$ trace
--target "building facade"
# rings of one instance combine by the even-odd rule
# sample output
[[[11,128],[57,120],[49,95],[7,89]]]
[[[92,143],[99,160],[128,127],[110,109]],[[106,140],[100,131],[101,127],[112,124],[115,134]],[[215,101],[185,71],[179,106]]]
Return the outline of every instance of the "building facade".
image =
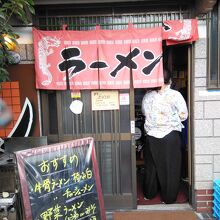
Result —
[[[184,52],[184,63],[178,51],[172,54],[172,62],[175,66],[174,71],[185,72],[184,83],[187,83],[187,100],[189,111],[187,159],[186,168],[188,176],[188,203],[198,212],[212,212],[213,200],[213,180],[220,178],[220,120],[219,61],[219,51],[220,45],[217,40],[217,59],[215,63],[212,44],[220,37],[214,35],[213,28],[219,28],[219,16],[217,26],[212,22],[213,16],[209,13],[215,10],[219,11],[219,1],[196,1],[192,3],[187,0],[185,5],[176,5],[173,0],[163,4],[158,1],[116,1],[106,1],[104,6],[99,1],[85,2],[80,1],[70,5],[68,1],[62,1],[62,6],[59,1],[53,1],[53,5],[48,1],[40,1],[36,2],[36,15],[33,26],[45,30],[56,30],[61,28],[61,24],[67,24],[70,29],[77,29],[81,30],[92,27],[99,22],[103,22],[103,28],[111,29],[122,28],[130,22],[139,27],[150,27],[161,24],[162,20],[171,20],[187,18],[194,18],[198,16],[199,40],[180,49],[180,53]],[[135,121],[135,104],[135,97],[139,97],[138,91],[132,90],[119,92],[129,94],[130,100],[130,106],[122,108],[120,112],[92,112],[88,105],[84,107],[89,111],[83,113],[82,117],[77,116],[72,119],[74,125],[67,124],[69,119],[62,107],[69,105],[69,100],[65,99],[66,93],[42,91],[35,91],[38,95],[38,105],[40,134],[48,136],[49,143],[60,142],[89,135],[95,138],[105,205],[107,210],[121,209],[137,209],[137,195],[136,168],[137,163],[134,134],[131,134],[131,121]],[[14,73],[15,69],[19,72],[27,66],[30,74],[34,75],[34,63],[33,44],[31,40],[27,42],[27,38],[32,35],[31,27],[23,29],[20,41],[20,49],[21,61],[19,67],[11,67],[10,71],[12,78],[23,83]],[[90,100],[90,92],[82,92],[81,96],[84,103]],[[214,70],[213,65],[218,65],[215,79]],[[19,32],[22,27],[16,27]],[[80,126],[88,127],[83,130]],[[130,167],[126,171],[123,167]],[[57,110],[51,113],[52,108]],[[177,77],[177,87],[179,78]]]

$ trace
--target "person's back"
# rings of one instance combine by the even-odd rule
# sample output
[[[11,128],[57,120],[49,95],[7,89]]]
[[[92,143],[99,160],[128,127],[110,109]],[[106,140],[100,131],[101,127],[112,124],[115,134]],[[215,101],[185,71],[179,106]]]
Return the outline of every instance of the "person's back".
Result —
[[[162,89],[164,90],[158,90],[152,91],[146,94],[143,99],[142,106],[142,110],[145,117],[145,129],[149,135],[157,137],[162,137],[169,133],[173,130],[181,131],[183,127],[181,121],[183,121],[188,117],[186,106],[183,99],[181,95],[178,91],[171,89],[169,85],[168,85]],[[181,111],[184,114],[180,114]]]
[[[182,121],[186,120],[188,116],[188,112],[186,103],[181,93],[170,88],[171,80],[171,73],[164,69],[164,85],[157,89],[149,92],[144,96],[142,103],[142,110],[145,117],[146,142],[145,149],[145,174],[143,186],[144,194],[146,198],[151,199],[155,197],[160,189],[161,198],[166,203],[171,203],[175,202],[178,192],[181,173],[181,138],[180,134],[183,127]]]

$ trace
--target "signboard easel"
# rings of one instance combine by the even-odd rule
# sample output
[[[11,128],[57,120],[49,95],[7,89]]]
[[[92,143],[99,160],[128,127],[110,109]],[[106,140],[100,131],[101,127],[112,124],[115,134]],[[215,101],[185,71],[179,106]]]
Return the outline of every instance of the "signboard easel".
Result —
[[[26,220],[34,220],[55,219],[59,220],[72,219],[105,220],[106,219],[98,170],[95,153],[94,141],[93,138],[86,138],[40,147],[16,152],[17,163],[21,187],[22,198],[24,207],[24,216]]]

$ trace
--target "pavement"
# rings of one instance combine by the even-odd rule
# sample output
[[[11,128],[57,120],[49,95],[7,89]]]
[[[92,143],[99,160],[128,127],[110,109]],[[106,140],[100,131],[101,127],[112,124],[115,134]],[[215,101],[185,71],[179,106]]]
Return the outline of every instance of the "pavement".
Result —
[[[155,210],[153,211],[160,210],[171,210],[169,211],[180,210],[187,211],[192,210],[192,207],[187,203],[183,203],[185,204],[168,204],[150,205],[144,206],[139,205],[137,208],[137,210],[141,210],[141,211],[145,210],[146,211],[150,211]],[[208,213],[199,213],[195,212],[198,218],[198,220],[216,220],[216,218],[214,218],[212,214]],[[107,220],[113,220],[111,211],[106,213]]]
[[[198,220],[215,220],[217,219],[213,217],[212,214],[204,213],[196,213],[195,211],[196,216],[197,214]],[[106,220],[113,220],[112,215],[112,213],[106,213]]]
[[[212,214],[204,213],[196,213],[198,217],[199,220],[214,220],[217,218],[214,218]]]
[[[198,217],[198,220],[215,220],[217,219],[213,217],[212,214],[202,213],[196,213]],[[16,220],[15,213],[10,213],[7,218],[1,217],[0,216],[0,220]],[[112,215],[112,213],[106,213],[106,220],[113,220]]]

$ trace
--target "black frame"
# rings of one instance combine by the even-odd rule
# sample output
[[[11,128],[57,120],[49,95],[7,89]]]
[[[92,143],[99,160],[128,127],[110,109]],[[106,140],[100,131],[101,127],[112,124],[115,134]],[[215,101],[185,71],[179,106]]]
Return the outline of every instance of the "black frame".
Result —
[[[207,85],[208,89],[220,89],[220,37],[219,33],[220,29],[220,1],[218,1],[210,14],[208,25],[209,30],[208,33],[209,34],[208,39],[208,76]]]

